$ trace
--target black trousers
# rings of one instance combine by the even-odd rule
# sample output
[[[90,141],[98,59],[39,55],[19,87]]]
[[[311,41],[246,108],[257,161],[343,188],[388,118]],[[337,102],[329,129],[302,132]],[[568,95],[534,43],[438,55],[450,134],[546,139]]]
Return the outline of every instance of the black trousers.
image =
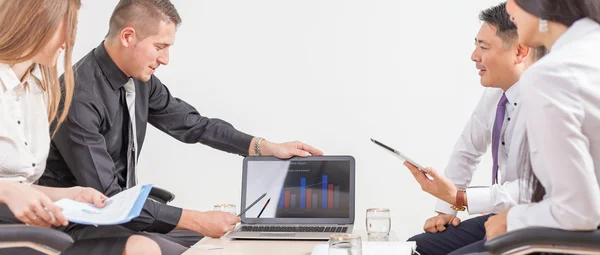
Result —
[[[452,225],[446,226],[446,231],[435,233],[423,233],[412,237],[407,241],[415,241],[417,246],[417,251],[422,255],[430,255],[449,254],[453,255],[466,254],[477,252],[484,252],[485,250],[483,246],[484,240],[486,234],[484,224],[490,215],[481,216],[466,220],[456,227]]]
[[[417,251],[422,255],[436,255],[440,254],[459,255],[491,255],[484,247],[486,234],[484,224],[491,215],[472,218],[461,223],[458,227],[451,226],[446,226],[446,230],[444,232],[432,233],[424,233],[412,237],[407,241],[416,241],[417,247]],[[559,255],[555,253],[534,253],[540,255]]]
[[[193,234],[182,231],[175,231],[170,235],[166,235],[153,233],[135,232],[124,227],[116,225],[110,226],[101,226],[97,227],[93,226],[78,225],[65,232],[73,237],[75,243],[61,254],[72,255],[78,254],[95,255],[106,255],[111,254],[120,255],[124,250],[128,238],[133,235],[138,235],[145,236],[153,240],[160,246],[162,254],[167,255],[179,255],[186,251],[189,246],[185,246],[178,243],[181,242],[185,244],[194,243],[198,241],[200,235],[196,234],[197,241],[193,242]],[[23,224],[12,213],[5,204],[0,204],[0,224]],[[0,249],[0,254],[37,255],[42,254],[29,248],[12,248],[8,249]]]
[[[96,239],[101,238],[120,236],[142,235],[154,240],[161,248],[162,254],[169,255],[178,255],[183,253],[190,247],[204,237],[194,232],[183,230],[175,230],[165,234],[145,232],[137,232],[119,225],[101,226],[96,227],[92,226],[75,224],[68,227],[64,232],[72,236],[76,240]]]

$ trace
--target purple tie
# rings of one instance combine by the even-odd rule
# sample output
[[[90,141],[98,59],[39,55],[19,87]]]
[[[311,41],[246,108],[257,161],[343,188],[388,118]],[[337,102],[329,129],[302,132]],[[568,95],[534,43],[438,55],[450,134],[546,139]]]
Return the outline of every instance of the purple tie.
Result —
[[[498,153],[501,133],[505,115],[506,108],[506,104],[508,101],[504,92],[497,106],[496,115],[492,135],[492,146],[493,166],[492,181],[492,185],[497,183],[498,167],[499,169],[498,162]]]

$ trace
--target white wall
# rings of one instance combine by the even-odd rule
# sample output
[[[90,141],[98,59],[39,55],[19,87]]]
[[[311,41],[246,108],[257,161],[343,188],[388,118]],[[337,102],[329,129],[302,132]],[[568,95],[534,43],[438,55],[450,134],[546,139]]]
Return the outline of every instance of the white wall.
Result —
[[[420,162],[442,171],[453,146],[482,91],[474,64],[470,60],[474,38],[480,26],[478,11],[498,3],[498,0],[458,1],[439,0],[417,1],[377,0],[315,0],[293,1],[269,0],[195,0],[173,0],[183,19],[171,55],[171,64],[158,69],[157,75],[170,89],[172,93],[193,105],[204,115],[227,120],[240,130],[275,141],[302,140],[319,148],[328,154],[346,154],[355,156],[357,164],[357,229],[364,229],[365,210],[369,207],[388,207],[392,209],[393,228],[402,240],[420,232],[425,219],[433,215],[434,199],[422,191],[398,159],[386,153],[368,140],[373,137],[396,147]],[[185,145],[150,127],[140,159],[141,181],[169,189],[177,195],[174,205],[196,210],[211,210],[215,203],[240,203],[241,157],[217,151],[201,145]],[[117,0],[83,0],[74,58],[79,59],[100,43],[108,28],[108,20]],[[475,184],[484,185],[490,181],[490,157],[486,157],[475,179]]]

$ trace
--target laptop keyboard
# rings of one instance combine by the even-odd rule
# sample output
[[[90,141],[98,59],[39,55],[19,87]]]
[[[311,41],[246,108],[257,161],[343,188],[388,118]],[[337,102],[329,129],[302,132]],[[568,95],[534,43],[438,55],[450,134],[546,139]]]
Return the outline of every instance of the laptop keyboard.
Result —
[[[330,227],[308,226],[242,226],[241,231],[244,232],[313,232],[336,233],[345,233],[348,229],[348,227]]]

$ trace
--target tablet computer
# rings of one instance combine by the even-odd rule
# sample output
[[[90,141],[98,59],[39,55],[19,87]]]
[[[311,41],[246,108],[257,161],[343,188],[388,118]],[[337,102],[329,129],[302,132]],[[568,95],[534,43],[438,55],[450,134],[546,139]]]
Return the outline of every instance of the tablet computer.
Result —
[[[416,167],[422,172],[426,174],[425,169],[425,167],[424,167],[408,157],[402,153],[378,141],[372,138],[371,137],[371,141],[379,146],[383,148],[387,151],[391,153],[395,156],[401,159],[410,163]]]

